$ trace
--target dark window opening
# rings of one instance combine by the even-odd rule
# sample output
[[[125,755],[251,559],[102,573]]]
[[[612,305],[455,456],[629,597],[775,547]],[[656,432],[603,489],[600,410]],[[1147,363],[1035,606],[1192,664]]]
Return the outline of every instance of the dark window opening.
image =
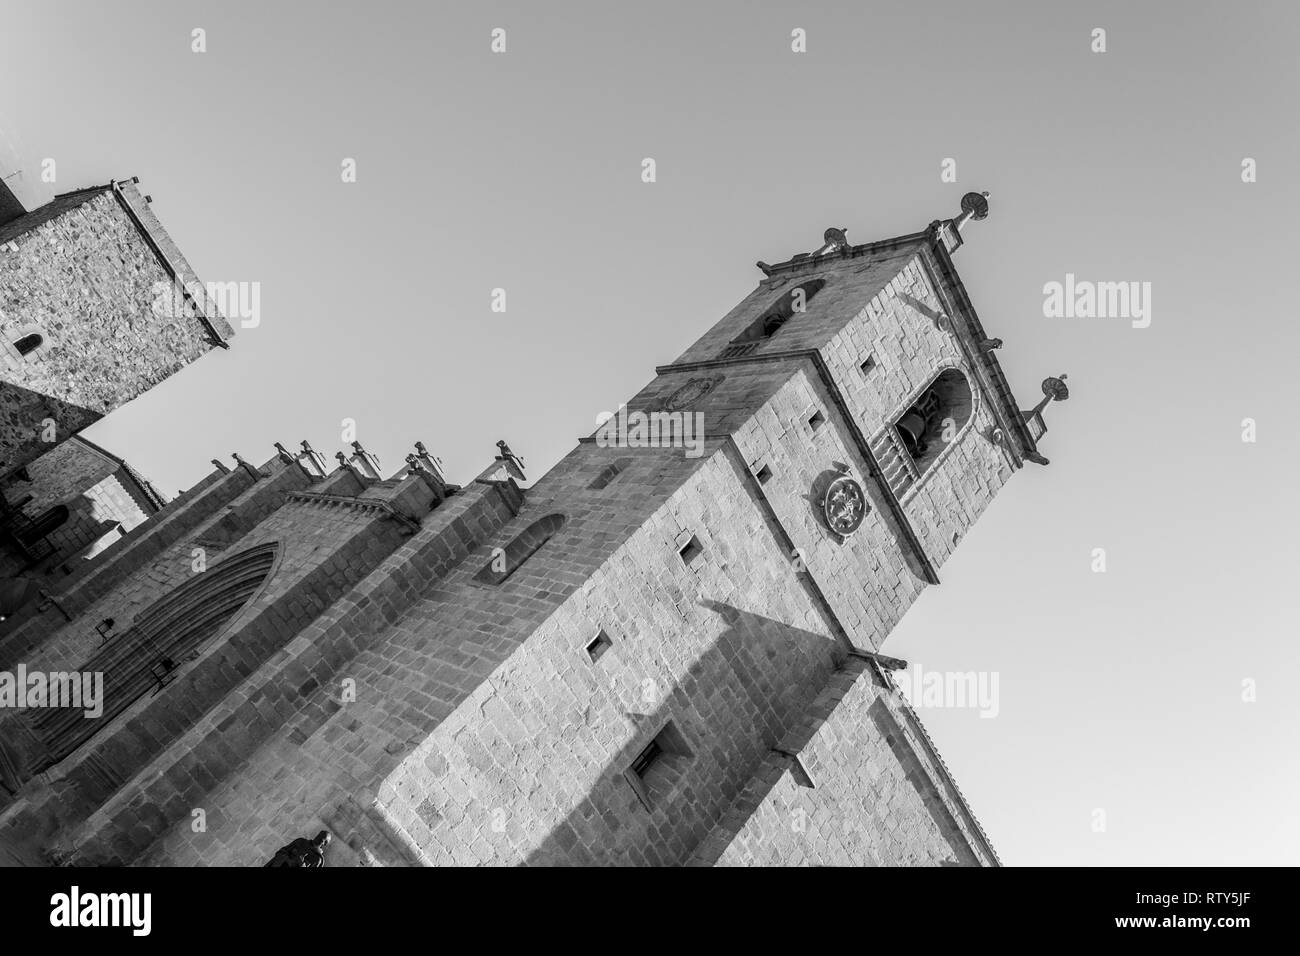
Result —
[[[769,466],[765,464],[756,473],[756,477],[760,484],[766,484],[773,475]]]
[[[618,477],[632,462],[632,458],[620,458],[600,471],[588,486],[588,490],[600,490],[606,487]]]
[[[671,799],[683,780],[686,768],[692,755],[683,736],[670,720],[659,732],[635,757],[628,768],[625,775],[641,803],[649,810]]]
[[[863,373],[868,373],[876,367],[876,362],[873,355],[868,355],[865,360],[861,363],[860,368]]]
[[[792,316],[805,312],[808,304],[826,283],[824,279],[813,279],[796,286],[784,294],[757,318],[738,336],[732,342],[725,351],[729,354],[739,354],[736,347],[763,341],[772,337]]]
[[[811,429],[815,432],[824,424],[825,419],[822,411],[818,410],[808,419],[808,423]]]
[[[70,512],[67,506],[60,504],[46,510],[28,523],[24,523],[17,530],[17,535],[24,546],[32,546],[65,524],[69,520]]]
[[[604,630],[601,630],[595,638],[586,645],[586,651],[590,659],[594,664],[612,645],[612,641]]]
[[[689,567],[702,553],[703,549],[702,545],[697,536],[693,536],[679,550],[679,555],[684,563]]]
[[[921,395],[916,402],[901,415],[894,426],[897,436],[919,475],[924,473],[970,418],[973,405],[973,396],[965,376],[957,369],[948,369],[941,373]]]
[[[39,334],[33,333],[25,336],[17,340],[14,344],[20,355],[25,356],[33,352],[43,344],[43,337]]]
[[[630,768],[632,773],[643,780],[646,778],[656,761],[660,759],[663,754],[663,750],[656,738],[648,744],[635,759]]]

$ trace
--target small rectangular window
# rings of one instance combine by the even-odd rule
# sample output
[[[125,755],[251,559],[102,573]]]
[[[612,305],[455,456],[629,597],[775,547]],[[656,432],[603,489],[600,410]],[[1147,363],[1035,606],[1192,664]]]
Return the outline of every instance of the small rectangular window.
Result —
[[[601,630],[594,639],[587,644],[585,649],[590,659],[594,664],[612,645],[612,641],[604,630]]]
[[[771,468],[765,464],[755,472],[755,476],[761,485],[766,483],[771,479],[772,475]]]
[[[877,363],[873,355],[869,354],[863,362],[861,363],[860,368],[863,373],[869,373],[875,368]]]
[[[625,776],[642,805],[648,810],[665,805],[678,793],[685,782],[685,773],[692,758],[691,751],[684,738],[670,720],[635,757],[625,771]]]
[[[663,750],[657,738],[649,743],[634,760],[630,768],[631,772],[644,781],[657,761],[663,756]]]
[[[693,536],[679,550],[679,555],[684,563],[689,567],[702,553],[703,549],[702,545],[697,536]]]
[[[824,424],[825,420],[824,413],[820,410],[818,410],[808,418],[808,423],[811,429],[815,432]]]

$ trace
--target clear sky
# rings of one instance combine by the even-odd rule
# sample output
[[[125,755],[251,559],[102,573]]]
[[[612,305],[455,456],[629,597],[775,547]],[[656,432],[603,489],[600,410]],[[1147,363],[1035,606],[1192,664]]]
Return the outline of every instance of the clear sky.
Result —
[[[1023,406],[1037,402],[1042,377],[1068,371],[1072,399],[1048,410],[1047,469],[1029,464],[1004,490],[884,648],[924,669],[998,672],[1000,713],[922,709],[926,725],[1007,864],[1240,864],[1300,862],[1297,751],[1297,553],[1294,260],[1297,244],[1297,6],[1293,3],[336,3],[0,1],[0,112],[31,155],[57,159],[57,192],[135,175],[203,280],[261,283],[261,324],[88,431],[172,494],[236,451],[256,462],[304,438],[332,456],[345,417],[390,473],[419,439],[463,482],[482,469],[505,437],[538,475],[754,287],[757,259],[773,262],[815,247],[831,224],[859,242],[915,231],[956,211],[963,191],[991,190],[992,216],[971,228],[956,263]],[[1151,321],[1043,317],[1044,285],[1070,273],[1083,280],[1151,282]],[[489,52],[494,27],[506,29],[506,53]],[[943,159],[957,160],[957,183],[940,182]],[[657,183],[640,181],[644,157],[657,160]],[[192,29],[206,29],[207,53],[191,52]],[[504,315],[488,308],[496,287],[508,291]],[[791,52],[793,29],[807,30],[807,53]],[[1258,182],[1242,182],[1243,158],[1256,159]],[[357,183],[340,181],[346,157],[357,160]],[[1242,419],[1257,421],[1257,442],[1242,442]],[[1106,53],[1092,52],[1094,27],[1106,29]],[[1095,548],[1105,548],[1106,572],[1093,572]]]

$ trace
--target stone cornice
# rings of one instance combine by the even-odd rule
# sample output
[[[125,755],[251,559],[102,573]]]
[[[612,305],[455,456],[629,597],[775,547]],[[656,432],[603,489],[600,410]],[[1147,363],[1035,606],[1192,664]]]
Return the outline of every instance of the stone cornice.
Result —
[[[326,507],[341,507],[366,514],[377,514],[397,521],[413,533],[420,529],[420,524],[410,517],[397,510],[388,502],[381,499],[369,498],[357,498],[348,496],[306,491],[297,491],[286,494],[286,501]]]

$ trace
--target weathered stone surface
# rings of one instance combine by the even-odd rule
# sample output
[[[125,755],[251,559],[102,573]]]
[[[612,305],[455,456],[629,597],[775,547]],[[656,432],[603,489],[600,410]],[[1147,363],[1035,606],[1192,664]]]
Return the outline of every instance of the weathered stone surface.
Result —
[[[172,277],[154,247],[168,257],[172,267],[192,273],[132,183],[82,192],[55,202],[53,213],[43,208],[3,227],[12,238],[0,245],[0,474],[18,468],[187,365],[233,333],[221,317],[214,317],[216,336],[198,318],[161,305],[160,290],[170,290]],[[21,355],[15,344],[29,335],[39,335],[43,343],[31,354]]]
[[[696,457],[680,447],[606,447],[592,435],[524,493],[496,465],[442,501],[414,474],[376,482],[343,469],[321,480],[283,459],[215,474],[108,549],[55,595],[75,620],[48,609],[25,618],[0,642],[0,664],[22,660],[73,668],[92,651],[87,624],[107,615],[130,621],[192,577],[195,548],[217,561],[273,540],[281,557],[255,598],[159,694],[137,702],[43,781],[29,783],[0,818],[0,845],[18,859],[89,863],[260,864],[294,833],[333,832],[327,864],[996,865],[996,857],[913,714],[860,654],[875,651],[1020,462],[1017,449],[982,437],[1004,414],[967,342],[976,332],[942,288],[923,238],[802,264],[799,277],[772,277],[628,403],[629,409],[703,414],[703,442]],[[975,394],[969,418],[948,437],[934,465],[897,500],[873,469],[870,446],[944,368],[961,369]],[[771,338],[732,360],[718,357],[794,280],[823,277],[821,292]],[[826,527],[817,490],[842,473],[860,482],[870,507],[858,531],[844,539]],[[597,655],[588,646],[602,631],[610,643]],[[505,553],[521,562],[485,573]]]

